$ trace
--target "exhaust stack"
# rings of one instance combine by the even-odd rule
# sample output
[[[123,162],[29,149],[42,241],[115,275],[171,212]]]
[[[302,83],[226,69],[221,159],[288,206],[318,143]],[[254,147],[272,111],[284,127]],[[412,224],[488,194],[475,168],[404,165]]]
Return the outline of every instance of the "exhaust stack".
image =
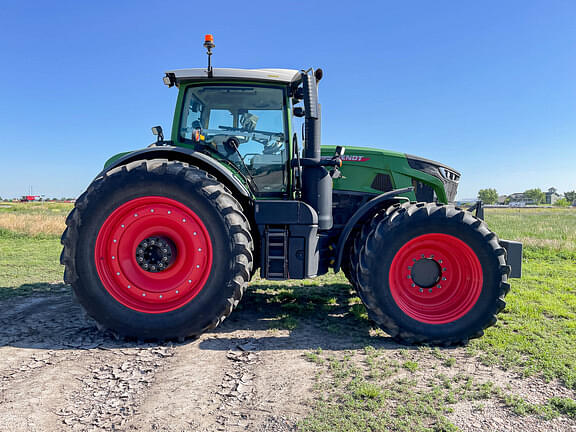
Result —
[[[305,140],[304,157],[314,164],[307,164],[303,167],[302,182],[302,194],[303,200],[312,206],[318,212],[318,230],[329,230],[333,227],[332,208],[332,178],[324,167],[319,165],[321,158],[321,114],[318,102],[317,83],[322,76],[322,72],[319,68],[313,75],[303,71],[302,78],[305,113]]]

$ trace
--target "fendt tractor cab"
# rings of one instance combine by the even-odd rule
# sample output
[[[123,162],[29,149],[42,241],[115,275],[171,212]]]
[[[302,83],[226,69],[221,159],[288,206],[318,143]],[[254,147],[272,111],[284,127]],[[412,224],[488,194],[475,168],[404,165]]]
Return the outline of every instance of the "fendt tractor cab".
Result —
[[[342,269],[366,306],[370,318],[393,337],[409,343],[457,344],[482,335],[485,328],[494,324],[509,289],[508,277],[520,277],[522,244],[500,240],[484,223],[481,202],[471,212],[452,206],[461,174],[443,164],[405,154],[370,148],[321,146],[318,91],[322,70],[259,69],[255,70],[211,68],[210,59],[214,45],[210,34],[204,43],[208,51],[208,67],[168,71],[163,83],[179,89],[170,141],[164,139],[161,127],[152,128],[159,140],[146,148],[113,156],[75,205],[62,238],[66,281],[72,285],[76,299],[99,326],[125,336],[147,339],[181,338],[198,335],[222,322],[238,304],[249,281],[259,267],[261,278],[278,280],[311,278]],[[294,118],[304,118],[300,151]]]

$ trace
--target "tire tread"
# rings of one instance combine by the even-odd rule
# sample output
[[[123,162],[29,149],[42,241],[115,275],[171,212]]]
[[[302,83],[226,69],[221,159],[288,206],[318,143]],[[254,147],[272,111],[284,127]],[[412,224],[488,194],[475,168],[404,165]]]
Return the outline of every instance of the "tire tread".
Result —
[[[217,208],[222,215],[227,230],[232,234],[231,239],[234,243],[232,248],[234,267],[228,283],[233,287],[232,295],[226,299],[226,308],[200,331],[188,334],[185,337],[193,337],[214,328],[230,315],[244,294],[252,272],[254,244],[249,223],[239,202],[234,198],[229,190],[213,176],[198,168],[179,161],[170,161],[166,159],[153,159],[151,160],[136,161],[112,169],[103,175],[95,179],[87,189],[77,200],[74,208],[66,219],[66,228],[61,238],[63,248],[60,258],[61,264],[65,266],[64,278],[66,283],[71,284],[74,292],[81,289],[75,259],[80,243],[79,233],[83,223],[83,211],[89,207],[89,202],[97,197],[102,186],[111,179],[128,175],[153,176],[161,176],[168,175],[177,176],[192,189],[206,198],[209,203]],[[97,318],[87,313],[88,317],[96,322],[100,330],[107,330],[121,334],[123,330],[106,328]]]

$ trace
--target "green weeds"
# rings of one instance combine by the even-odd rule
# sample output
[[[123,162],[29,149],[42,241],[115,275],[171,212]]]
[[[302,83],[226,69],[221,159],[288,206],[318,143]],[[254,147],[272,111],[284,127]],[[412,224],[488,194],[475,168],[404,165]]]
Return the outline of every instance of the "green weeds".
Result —
[[[432,384],[416,392],[413,390],[419,385],[418,380],[399,376],[400,368],[371,346],[367,346],[360,358],[349,353],[342,355],[328,355],[322,352],[308,353],[307,358],[326,369],[327,375],[321,375],[320,380],[325,380],[312,415],[302,421],[299,425],[302,431],[318,432],[322,431],[353,432],[382,430],[413,431],[452,431],[456,429],[445,416],[452,412],[442,387]],[[402,365],[412,365],[409,360]],[[362,364],[368,365],[367,369]]]

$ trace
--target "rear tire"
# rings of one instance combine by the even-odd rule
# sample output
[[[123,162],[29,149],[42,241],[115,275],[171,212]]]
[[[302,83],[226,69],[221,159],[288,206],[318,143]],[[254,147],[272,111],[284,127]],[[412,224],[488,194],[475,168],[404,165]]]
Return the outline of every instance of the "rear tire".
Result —
[[[484,329],[496,323],[496,316],[505,306],[504,297],[509,289],[507,278],[510,270],[505,261],[505,250],[499,245],[497,236],[489,230],[486,224],[469,213],[453,206],[434,203],[398,204],[387,209],[384,217],[358,239],[361,247],[356,268],[357,288],[371,318],[385,331],[396,339],[406,343],[426,343],[445,346],[466,343],[469,339],[482,336]]]
[[[113,169],[95,180],[78,200],[67,220],[67,228],[62,237],[63,250],[61,260],[65,267],[65,281],[71,284],[76,298],[87,314],[97,322],[100,328],[109,329],[122,336],[150,339],[179,338],[198,335],[215,327],[229,315],[241,299],[251,273],[253,245],[249,224],[238,202],[224,186],[206,172],[181,162],[158,160],[137,161]]]

